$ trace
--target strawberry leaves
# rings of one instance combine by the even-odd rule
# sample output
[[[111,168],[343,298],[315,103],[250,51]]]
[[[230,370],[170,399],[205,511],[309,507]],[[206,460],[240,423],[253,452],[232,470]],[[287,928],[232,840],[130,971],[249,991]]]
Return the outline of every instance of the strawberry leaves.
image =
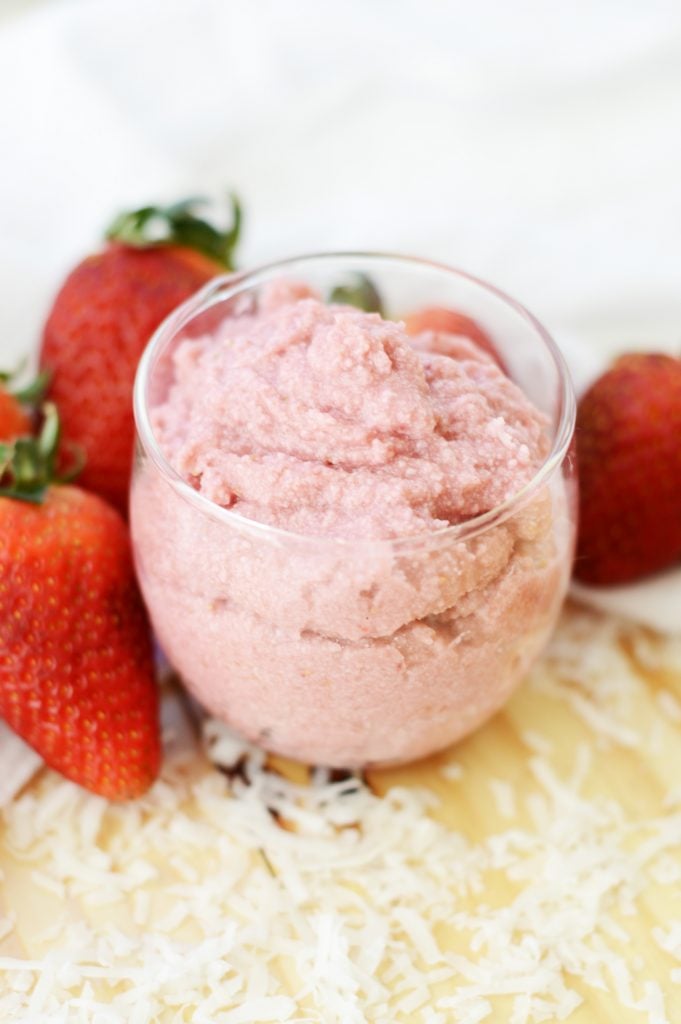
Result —
[[[376,312],[383,316],[384,312],[382,300],[379,292],[372,280],[366,275],[357,272],[349,282],[334,287],[329,296],[329,302],[353,306],[366,312]]]
[[[75,449],[71,449],[71,466],[57,469],[60,432],[59,418],[55,404],[47,402],[43,408],[43,424],[37,437],[28,436],[20,437],[10,443],[0,443],[0,496],[13,498],[35,504],[41,504],[51,483],[64,483],[73,479],[82,470],[83,460],[82,453]]]
[[[108,240],[136,248],[145,248],[169,245],[177,245],[197,251],[229,270],[234,270],[233,255],[241,233],[242,209],[238,199],[233,193],[229,196],[231,207],[231,226],[223,232],[207,220],[198,215],[197,210],[207,204],[207,200],[200,198],[191,198],[166,206],[148,206],[120,214],[112,223],[105,236]]]

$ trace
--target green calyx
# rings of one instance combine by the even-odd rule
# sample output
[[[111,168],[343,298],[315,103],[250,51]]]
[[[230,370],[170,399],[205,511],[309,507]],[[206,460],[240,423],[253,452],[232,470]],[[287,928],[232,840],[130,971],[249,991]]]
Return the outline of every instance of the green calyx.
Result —
[[[367,312],[375,312],[382,316],[384,315],[382,299],[378,290],[371,279],[366,274],[358,273],[353,276],[353,280],[333,288],[329,296],[329,300],[334,303],[353,306]]]
[[[10,497],[36,504],[41,504],[51,483],[65,483],[73,479],[81,471],[84,460],[80,452],[72,452],[71,466],[65,470],[57,468],[60,433],[59,418],[55,404],[47,402],[43,407],[43,423],[38,437],[21,437],[10,443],[0,443],[0,496]]]
[[[50,381],[51,373],[47,370],[43,370],[31,381],[23,387],[17,388],[12,386],[13,381],[20,376],[25,368],[25,360],[18,368],[12,371],[0,371],[0,386],[22,405],[37,406],[43,399]]]
[[[149,206],[121,214],[113,222],[106,233],[107,240],[136,248],[146,248],[175,245],[193,249],[223,266],[225,270],[234,270],[233,254],[240,236],[242,220],[242,209],[238,198],[232,193],[229,197],[231,208],[231,227],[225,231],[221,231],[208,221],[197,215],[197,210],[209,202],[202,198],[191,198],[165,207]]]

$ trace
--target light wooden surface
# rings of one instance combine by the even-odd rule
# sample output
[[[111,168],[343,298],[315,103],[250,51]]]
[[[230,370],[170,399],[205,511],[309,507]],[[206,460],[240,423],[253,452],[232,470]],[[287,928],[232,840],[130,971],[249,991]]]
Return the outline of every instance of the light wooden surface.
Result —
[[[406,769],[375,774],[368,779],[374,792],[383,793],[395,785],[426,787],[442,800],[432,813],[447,826],[479,844],[509,828],[532,828],[531,797],[538,792],[537,757],[561,780],[568,779],[580,758],[585,773],[580,799],[615,801],[633,829],[632,848],[655,830],[662,819],[672,823],[681,803],[681,650],[679,642],[664,642],[637,628],[611,633],[608,620],[581,611],[568,613],[550,659],[545,659],[502,714],[448,754]],[[681,834],[662,851],[672,882],[654,882],[646,871],[640,874],[634,914],[615,916],[625,932],[611,943],[631,968],[635,998],[639,999],[647,981],[659,985],[669,1024],[681,1020],[681,985],[672,983],[672,971],[680,965],[654,938],[681,918],[681,885],[673,882],[674,864],[681,875]],[[1,892],[4,909],[16,916],[16,929],[0,943],[0,955],[40,958],[49,947],[40,934],[63,909],[61,899],[35,884],[36,863],[23,863],[9,848],[6,835],[0,834],[0,864],[4,876]],[[664,1019],[641,1009],[624,1008],[610,985],[610,991],[599,991],[578,978],[568,979],[585,1001],[568,1017],[570,1024],[643,1024]],[[502,906],[513,901],[524,883],[514,886],[497,873],[490,873],[485,891],[472,896],[472,905]],[[74,902],[75,912],[104,928],[110,912],[120,927],[134,928],[130,907],[94,911]],[[505,1024],[510,1018],[510,999],[498,998],[489,1021]],[[461,936],[439,929],[437,939],[443,947],[461,951]],[[512,807],[497,797],[499,779],[512,787]],[[293,778],[305,778],[304,768],[279,763],[277,767]],[[460,778],[446,778],[441,769],[449,762],[460,765]],[[215,770],[197,757],[193,771],[200,774]],[[394,1021],[422,1021],[419,1010],[412,1015],[396,1014]],[[293,991],[297,987],[292,975],[284,973]],[[447,1021],[465,1020],[453,1011]],[[432,999],[447,992],[446,983]],[[195,866],[200,873],[204,868],[198,859]]]

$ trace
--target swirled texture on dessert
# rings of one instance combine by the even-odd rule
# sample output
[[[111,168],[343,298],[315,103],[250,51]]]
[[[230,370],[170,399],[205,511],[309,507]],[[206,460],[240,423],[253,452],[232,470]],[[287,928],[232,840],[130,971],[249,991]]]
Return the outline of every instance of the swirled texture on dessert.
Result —
[[[428,331],[410,339],[402,325],[344,306],[323,304],[304,287],[279,281],[256,296],[243,293],[221,318],[192,325],[156,375],[162,384],[150,410],[155,434],[171,465],[207,499],[240,515],[214,515],[214,506],[188,500],[149,457],[138,460],[131,498],[131,519],[140,580],[160,643],[192,692],[208,709],[271,750],[307,761],[342,766],[402,761],[426,755],[465,735],[501,706],[542,646],[556,618],[569,576],[572,529],[569,499],[559,472],[481,530],[463,534],[445,529],[498,506],[531,482],[550,445],[544,417],[486,353],[466,338]],[[252,520],[289,531],[264,530]]]
[[[467,339],[426,334],[411,340],[401,324],[346,306],[328,305],[291,287],[279,286],[260,300],[259,308],[225,319],[217,333],[183,341],[174,354],[174,382],[166,401],[153,411],[152,426],[164,453],[176,470],[211,501],[254,520],[301,534],[345,538],[391,538],[430,532],[484,513],[513,496],[530,481],[548,451],[545,419],[488,355]]]

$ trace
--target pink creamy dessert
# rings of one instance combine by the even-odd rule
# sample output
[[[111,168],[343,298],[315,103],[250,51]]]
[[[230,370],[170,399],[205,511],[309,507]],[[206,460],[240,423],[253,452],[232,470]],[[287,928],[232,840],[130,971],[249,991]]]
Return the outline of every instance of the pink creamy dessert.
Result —
[[[402,325],[346,306],[324,304],[304,289],[279,283],[204,333],[180,341],[165,372],[168,383],[150,415],[153,434],[166,461],[206,502],[188,500],[148,458],[141,461],[132,490],[131,518],[141,582],[161,644],[190,689],[204,706],[268,749],[306,761],[341,766],[399,762],[421,757],[460,738],[501,706],[543,644],[553,624],[567,584],[572,537],[568,504],[560,475],[537,490],[510,515],[468,536],[453,528],[514,498],[534,477],[551,447],[545,418],[488,355],[467,339],[429,333],[410,339]]]

